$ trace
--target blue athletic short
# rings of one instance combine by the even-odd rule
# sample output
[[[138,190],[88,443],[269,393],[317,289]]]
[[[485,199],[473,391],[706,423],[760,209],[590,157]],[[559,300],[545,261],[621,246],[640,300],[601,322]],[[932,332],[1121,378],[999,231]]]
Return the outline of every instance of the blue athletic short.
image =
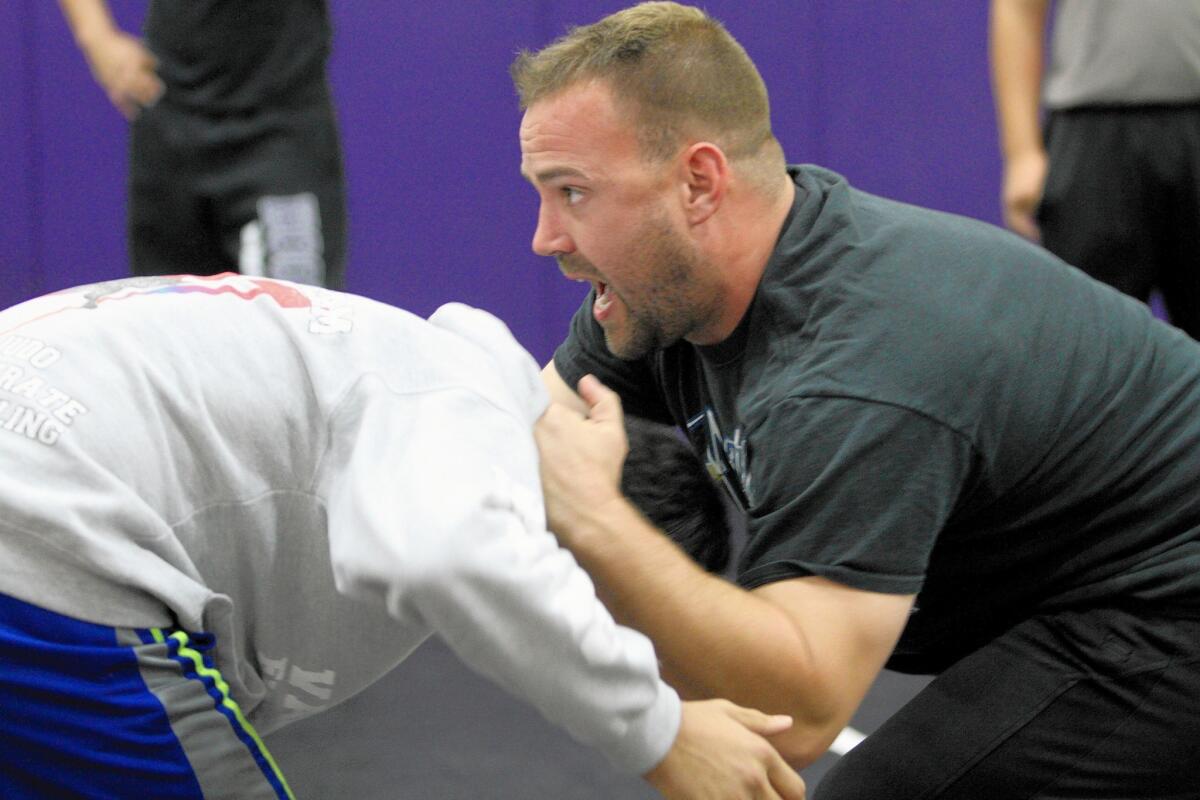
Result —
[[[113,628],[72,619],[0,594],[0,799],[17,800],[56,798],[137,798],[205,800],[216,798],[293,798],[291,791],[266,748],[239,708],[209,657],[215,637],[173,629]]]

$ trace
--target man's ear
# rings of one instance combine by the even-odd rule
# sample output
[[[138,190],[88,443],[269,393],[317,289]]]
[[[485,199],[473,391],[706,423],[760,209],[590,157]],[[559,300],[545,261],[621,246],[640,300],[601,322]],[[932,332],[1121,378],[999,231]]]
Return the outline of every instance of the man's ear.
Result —
[[[730,166],[720,147],[710,142],[698,142],[689,146],[681,156],[680,167],[682,174],[682,186],[685,217],[690,225],[699,225],[708,220],[719,209],[730,179]]]

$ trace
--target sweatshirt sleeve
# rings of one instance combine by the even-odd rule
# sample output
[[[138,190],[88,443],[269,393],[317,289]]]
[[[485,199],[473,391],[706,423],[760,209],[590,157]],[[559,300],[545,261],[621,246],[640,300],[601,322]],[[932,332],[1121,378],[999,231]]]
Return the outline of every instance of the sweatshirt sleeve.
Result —
[[[665,756],[677,734],[680,717],[679,696],[659,678],[655,653],[646,636],[617,624],[597,598],[589,577],[546,530],[537,467],[537,453],[528,423],[468,389],[453,387],[417,393],[395,393],[377,379],[366,376],[334,418],[328,491],[329,539],[337,586],[346,594],[382,604],[400,624],[424,625],[439,635],[465,663],[516,696],[533,704],[548,720],[567,729],[577,740],[601,750],[620,771],[643,775]]]

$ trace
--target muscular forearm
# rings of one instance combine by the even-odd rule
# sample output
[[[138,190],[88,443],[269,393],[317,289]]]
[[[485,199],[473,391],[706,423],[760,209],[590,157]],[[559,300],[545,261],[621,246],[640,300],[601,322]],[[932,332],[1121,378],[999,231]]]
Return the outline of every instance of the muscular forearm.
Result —
[[[665,674],[686,697],[722,697],[774,713],[787,713],[795,719],[794,728],[774,742],[787,759],[797,766],[805,765],[821,755],[856,708],[866,687],[845,685],[818,656],[806,631],[773,603],[700,570],[674,544],[654,529],[623,498],[581,513],[571,524],[571,536],[563,536],[582,565],[592,574],[601,596],[619,620],[647,634],[654,642]]]
[[[1043,40],[1048,0],[992,0],[990,25],[990,54],[993,88],[1000,131],[1001,149],[1007,160],[1025,153],[1041,149],[1039,114],[1041,77],[1043,72]]]
[[[585,378],[578,387],[588,407],[588,416],[552,404],[535,427],[549,525],[590,574],[614,616],[651,637],[665,674],[689,697],[722,697],[771,713],[787,714],[795,720],[791,730],[772,739],[781,754],[796,766],[805,766],[822,754],[856,708],[901,634],[914,597],[857,590],[813,575],[786,578],[748,592],[702,570],[663,534],[650,525],[619,492],[620,463],[625,451],[624,425],[617,396],[593,379]]]

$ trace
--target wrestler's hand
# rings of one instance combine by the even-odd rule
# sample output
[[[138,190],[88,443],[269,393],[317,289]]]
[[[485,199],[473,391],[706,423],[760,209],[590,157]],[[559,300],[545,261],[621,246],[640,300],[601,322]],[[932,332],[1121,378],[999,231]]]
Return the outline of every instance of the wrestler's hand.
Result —
[[[139,39],[119,30],[112,30],[89,41],[84,52],[94,77],[99,85],[103,88],[114,106],[129,120],[133,120],[143,108],[153,105],[163,93],[164,85],[156,72],[158,61]]]
[[[1036,242],[1040,240],[1040,231],[1035,218],[1035,213],[1042,197],[1048,167],[1047,154],[1041,149],[1011,157],[1005,165],[1002,190],[1003,215],[1006,226],[1023,237]]]
[[[780,733],[792,726],[790,717],[771,716],[721,700],[683,702],[683,714],[679,733],[672,748],[661,762],[643,777],[665,797],[692,800],[804,800],[806,793],[804,782],[764,737]]]
[[[535,426],[534,433],[540,455],[540,468],[549,527],[562,538],[584,517],[599,513],[607,502],[621,500],[620,483],[621,470],[628,448],[620,399],[618,395],[605,387],[595,377],[588,375],[580,381],[578,389],[589,408],[586,416],[562,405],[552,404]]]

